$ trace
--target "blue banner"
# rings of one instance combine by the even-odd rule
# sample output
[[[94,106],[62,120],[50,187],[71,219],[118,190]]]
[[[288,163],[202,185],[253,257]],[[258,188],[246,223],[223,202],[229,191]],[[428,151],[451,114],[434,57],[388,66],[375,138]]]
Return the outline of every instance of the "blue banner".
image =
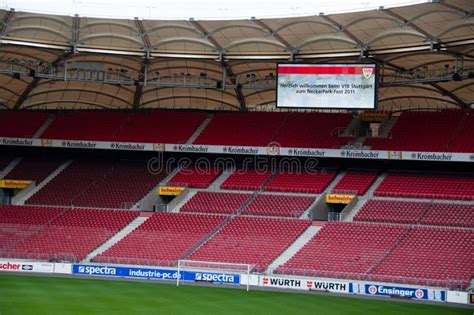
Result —
[[[177,281],[178,273],[176,269],[162,269],[146,268],[98,265],[87,265],[73,264],[72,273],[76,275],[102,276],[115,277],[144,278],[148,279]],[[199,281],[216,283],[221,284],[240,284],[240,274],[232,274],[208,272],[186,271],[182,271],[179,276],[182,281]]]
[[[369,295],[384,296],[395,296],[421,300],[429,300],[446,301],[446,296],[445,291],[441,290],[429,289],[424,288],[402,287],[386,285],[374,284],[365,284],[365,294]]]

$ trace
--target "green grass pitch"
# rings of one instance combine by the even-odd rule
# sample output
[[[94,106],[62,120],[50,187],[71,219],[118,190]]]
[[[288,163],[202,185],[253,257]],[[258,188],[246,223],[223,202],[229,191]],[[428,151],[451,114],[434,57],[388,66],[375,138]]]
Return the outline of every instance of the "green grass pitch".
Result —
[[[148,283],[139,282],[80,279],[0,275],[0,315],[21,314],[128,314],[317,314],[325,315],[338,314],[410,314],[429,315],[444,314],[448,315],[463,314],[472,314],[472,310],[433,305],[363,299],[347,297],[281,292],[255,291],[246,292],[245,290],[213,287],[201,287],[186,285],[178,287],[172,284]]]

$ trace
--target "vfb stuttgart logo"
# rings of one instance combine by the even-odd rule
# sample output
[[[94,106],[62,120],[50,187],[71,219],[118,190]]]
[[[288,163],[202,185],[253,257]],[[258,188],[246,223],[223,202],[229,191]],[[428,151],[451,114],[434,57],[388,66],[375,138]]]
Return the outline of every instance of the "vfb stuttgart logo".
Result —
[[[263,285],[268,285],[269,281],[269,278],[263,278]]]
[[[370,78],[372,75],[374,71],[374,68],[372,67],[365,67],[363,68],[362,69],[362,73],[364,77],[366,80],[370,79]]]
[[[371,285],[370,287],[369,285],[368,292],[373,295],[377,293],[377,287],[373,285]]]
[[[419,289],[418,288],[415,292],[415,297],[419,299],[423,298],[424,297],[424,293],[423,290]]]
[[[307,280],[306,284],[307,288],[311,289],[313,286],[313,281],[309,280]]]

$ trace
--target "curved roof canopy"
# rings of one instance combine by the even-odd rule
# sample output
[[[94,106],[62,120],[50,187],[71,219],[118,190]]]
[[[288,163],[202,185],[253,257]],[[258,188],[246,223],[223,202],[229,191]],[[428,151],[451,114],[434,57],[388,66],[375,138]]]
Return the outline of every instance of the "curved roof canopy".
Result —
[[[193,20],[110,19],[21,12],[0,9],[0,108],[191,108],[236,110],[248,108],[272,109],[275,103],[274,78],[277,62],[299,61],[313,63],[376,62],[381,65],[382,83],[379,93],[379,104],[382,109],[396,109],[417,106],[468,106],[474,102],[474,81],[472,74],[474,67],[474,3],[470,0],[447,0],[437,2],[348,13],[264,19],[255,18],[235,20]],[[441,80],[424,80],[433,76],[446,78]],[[197,76],[199,84],[190,84]],[[461,76],[450,79],[455,72]],[[399,80],[403,75],[409,79]]]

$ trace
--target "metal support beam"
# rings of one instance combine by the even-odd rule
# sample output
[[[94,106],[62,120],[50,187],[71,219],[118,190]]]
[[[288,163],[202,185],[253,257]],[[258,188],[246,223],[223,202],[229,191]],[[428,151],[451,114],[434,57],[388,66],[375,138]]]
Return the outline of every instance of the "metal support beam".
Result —
[[[134,21],[137,29],[139,33],[141,39],[143,43],[143,49],[145,54],[140,70],[140,74],[138,79],[135,83],[136,88],[135,89],[133,103],[133,109],[136,110],[140,107],[141,100],[143,93],[143,89],[147,84],[148,79],[147,76],[150,54],[153,48],[151,42],[143,24],[142,21],[135,17]]]
[[[457,102],[461,107],[465,108],[469,108],[469,104],[466,103],[452,92],[447,90],[436,83],[428,83],[432,86],[438,90],[442,95],[447,96]]]
[[[146,73],[148,66],[148,64],[149,60],[145,58],[142,64],[140,71],[141,74],[139,78],[135,84],[136,86],[134,94],[133,105],[133,109],[136,110],[140,107],[141,99],[143,92],[144,85],[138,83],[143,80],[146,83],[144,74]]]
[[[321,16],[321,17],[331,24],[335,26],[338,30],[340,32],[341,32],[349,38],[358,44],[360,48],[365,49],[366,44],[364,43],[358,38],[348,30],[341,25],[330,17],[325,15]]]
[[[15,103],[14,108],[16,110],[20,109],[25,101],[26,101],[32,91],[37,87],[41,80],[41,78],[39,77],[34,77],[19,97]],[[65,54],[58,57],[51,64],[51,68],[52,68],[56,67],[63,59],[65,63],[66,62],[66,58],[72,53],[70,52],[66,52]],[[65,74],[65,79],[66,77],[67,68],[66,66],[64,70]]]
[[[276,39],[276,40],[286,47],[287,51],[291,54],[289,59],[293,59],[295,53],[297,53],[297,49],[294,47],[279,34],[272,29],[265,23],[262,21],[258,19],[251,19],[251,21],[252,21],[260,27],[267,31],[269,35]]]
[[[72,21],[72,30],[71,43],[73,47],[73,53],[75,53],[75,48],[79,39],[80,33],[80,23],[81,21],[79,15],[75,14]]]
[[[6,13],[4,18],[0,23],[0,36],[3,36],[7,29],[9,23],[13,17],[15,13],[14,9],[12,9]]]
[[[191,20],[190,23],[212,43],[219,51],[219,60],[223,69],[223,73],[227,76],[229,76],[229,79],[234,87],[234,90],[236,94],[236,97],[239,103],[240,110],[245,111],[247,110],[245,98],[242,92],[242,88],[240,84],[238,84],[236,77],[230,66],[226,62],[223,55],[224,54],[224,50],[220,44],[215,40],[213,36],[208,33],[200,23],[194,20]],[[222,82],[222,85],[225,86],[225,82]]]
[[[473,12],[473,10],[469,11],[467,11],[461,8],[450,3],[448,3],[444,0],[443,0],[439,2],[439,4],[447,8],[463,13],[466,16],[464,17],[468,17],[472,16]]]
[[[437,43],[439,43],[438,39],[433,38],[433,35],[420,28],[420,27],[404,18],[390,9],[383,9],[381,11],[390,16],[395,18],[399,20],[403,23],[403,25],[410,27],[416,31],[422,34],[426,37],[433,42],[435,39]]]

